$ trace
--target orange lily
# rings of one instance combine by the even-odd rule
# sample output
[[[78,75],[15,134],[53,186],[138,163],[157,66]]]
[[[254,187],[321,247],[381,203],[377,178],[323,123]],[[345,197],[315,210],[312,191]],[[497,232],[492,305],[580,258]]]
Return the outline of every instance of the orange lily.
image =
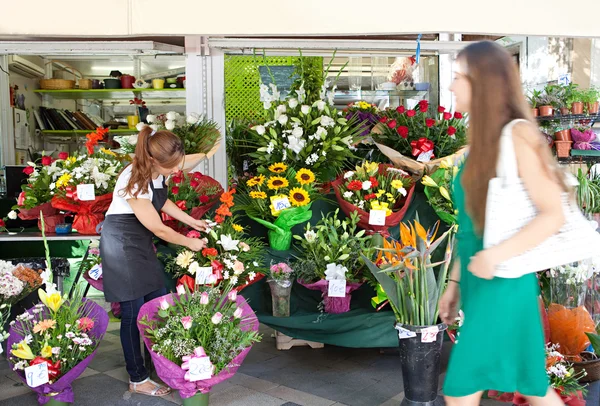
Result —
[[[228,207],[232,207],[234,205],[233,198],[233,194],[237,193],[235,189],[233,189],[229,191],[222,194],[220,200],[223,203]]]

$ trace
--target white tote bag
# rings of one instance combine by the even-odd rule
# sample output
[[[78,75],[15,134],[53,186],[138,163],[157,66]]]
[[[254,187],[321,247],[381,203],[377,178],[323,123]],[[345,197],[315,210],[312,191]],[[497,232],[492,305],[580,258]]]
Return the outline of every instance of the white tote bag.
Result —
[[[512,136],[512,128],[516,122],[526,120],[514,120],[504,127],[501,137],[496,177],[490,180],[488,192],[484,236],[484,248],[490,248],[512,237],[537,216],[537,209],[531,200],[523,183],[519,177],[516,156]],[[495,276],[502,278],[517,278],[529,273],[533,273],[554,267],[600,256],[600,234],[596,232],[590,222],[586,219],[569,194],[563,192],[562,203],[566,221],[558,233],[549,238],[537,247],[507,261],[497,266]]]

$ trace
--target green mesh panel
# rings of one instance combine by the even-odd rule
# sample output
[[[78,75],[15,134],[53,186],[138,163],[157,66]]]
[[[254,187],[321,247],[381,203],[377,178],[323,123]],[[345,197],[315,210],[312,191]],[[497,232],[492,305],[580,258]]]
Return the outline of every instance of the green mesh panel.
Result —
[[[263,113],[263,109],[262,104],[259,99],[260,76],[258,66],[263,64],[262,55],[257,55],[256,59],[252,56],[225,55],[225,65],[224,69],[225,75],[225,102],[226,118],[228,121],[235,118],[250,118],[261,117]],[[292,65],[294,57],[266,57],[267,65],[274,66],[279,66]]]

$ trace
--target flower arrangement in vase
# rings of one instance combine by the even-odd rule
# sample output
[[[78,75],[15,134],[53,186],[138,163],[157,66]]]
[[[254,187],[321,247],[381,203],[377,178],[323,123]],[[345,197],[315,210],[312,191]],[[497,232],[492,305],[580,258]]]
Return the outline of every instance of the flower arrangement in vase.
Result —
[[[273,265],[269,268],[268,279],[272,297],[273,315],[275,317],[289,317],[290,313],[290,296],[295,273],[288,263],[278,263]]]

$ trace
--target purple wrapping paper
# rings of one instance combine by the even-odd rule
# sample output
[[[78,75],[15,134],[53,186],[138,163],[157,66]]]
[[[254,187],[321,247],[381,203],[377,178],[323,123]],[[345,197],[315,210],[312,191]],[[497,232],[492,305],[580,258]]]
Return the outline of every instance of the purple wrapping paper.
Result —
[[[53,399],[61,402],[74,403],[74,394],[72,390],[72,382],[80,376],[85,370],[96,354],[97,350],[95,351],[62,376],[53,384],[45,384],[35,388],[29,388],[38,394],[38,401],[41,406]],[[99,342],[103,337],[106,331],[109,321],[106,311],[100,306],[90,300],[84,298],[83,302],[92,307],[89,317],[94,320],[94,326],[88,334]],[[15,332],[11,326],[7,343],[8,352],[12,347],[12,345],[21,341],[23,336]],[[17,372],[20,379],[26,384],[26,379],[22,370]],[[9,364],[12,368],[14,365],[9,360]],[[57,395],[49,396],[49,395],[57,392]],[[32,314],[32,308],[27,311]]]
[[[600,150],[600,145],[596,139],[596,134],[590,129],[582,132],[574,128],[571,131],[571,135],[574,143],[572,148],[579,150]]]
[[[298,281],[300,284],[311,290],[321,290],[324,300],[324,304],[325,312],[332,314],[338,314],[348,312],[350,308],[351,297],[350,293],[360,287],[362,283],[347,282],[346,287],[346,297],[329,297],[327,293],[328,291],[328,280],[323,279],[313,283],[305,283],[301,281]]]
[[[152,351],[152,342],[145,336],[145,327],[140,325],[139,322],[145,315],[150,320],[157,320],[157,315],[161,298],[157,298],[144,304],[140,310],[138,318],[138,328],[146,346],[151,355],[156,371],[161,380],[171,388],[179,391],[182,398],[189,398],[195,395],[199,391],[202,393],[209,393],[213,386],[226,380],[234,376],[238,369],[249,352],[251,347],[247,348],[237,355],[231,362],[229,367],[224,369],[219,373],[210,379],[193,382],[186,381],[184,377],[186,373],[181,367],[162,356]],[[243,317],[247,319],[242,328],[245,331],[251,330],[258,331],[259,324],[255,314],[242,296],[237,296],[237,305],[243,309]],[[173,294],[169,294],[162,297],[166,299],[169,304],[173,305]]]
[[[366,111],[362,111],[358,110],[353,112],[348,112],[345,117],[347,120],[351,120],[352,118],[356,116],[358,120],[358,123],[362,123],[362,128],[364,129],[360,135],[362,136],[366,136],[370,134],[373,127],[378,123],[378,119],[373,113]]]

